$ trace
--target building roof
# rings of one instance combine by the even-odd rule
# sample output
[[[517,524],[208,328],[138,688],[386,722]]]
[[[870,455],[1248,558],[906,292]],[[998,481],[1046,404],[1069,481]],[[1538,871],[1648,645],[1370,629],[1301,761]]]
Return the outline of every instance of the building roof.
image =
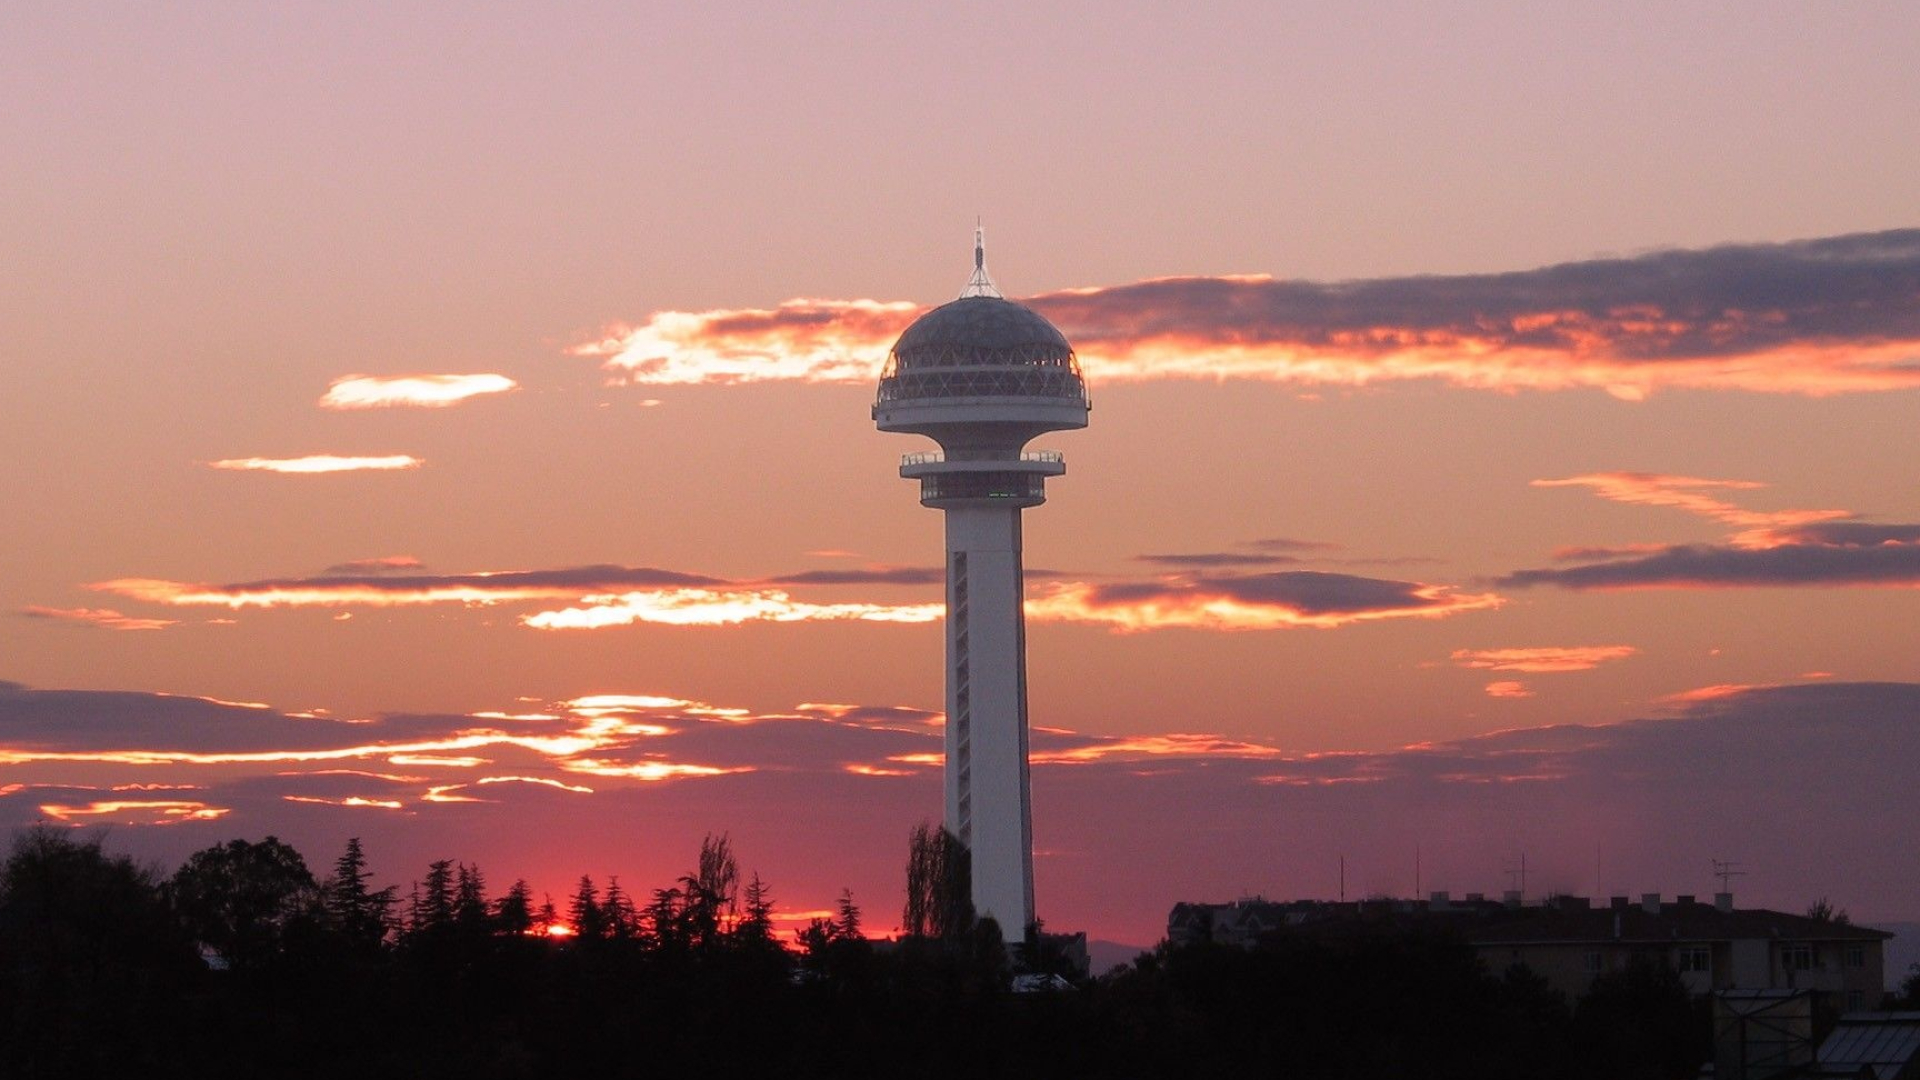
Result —
[[[1796,941],[1882,941],[1895,936],[1885,931],[1763,909],[1722,910],[1709,903],[1667,901],[1653,913],[1636,904],[1613,908],[1539,907],[1510,909],[1466,928],[1467,937],[1477,945],[1617,941],[1627,943],[1660,943],[1772,939]]]
[[[1818,1060],[1823,1068],[1854,1069],[1866,1065],[1869,1075],[1878,1078],[1892,1078],[1902,1075],[1902,1070],[1920,1054],[1920,1012],[1849,1013],[1841,1018],[1818,1051]]]
[[[1484,946],[1614,942],[1645,945],[1763,939],[1796,942],[1878,942],[1895,936],[1886,931],[1764,909],[1722,910],[1707,902],[1666,900],[1653,912],[1637,903],[1596,909],[1580,898],[1559,898],[1540,905],[1521,907],[1476,898],[1463,901],[1274,902],[1254,899],[1227,904],[1179,903],[1169,915],[1169,932],[1234,932],[1250,938],[1285,925],[1311,932],[1370,922],[1419,922],[1431,919],[1459,930],[1473,945]]]

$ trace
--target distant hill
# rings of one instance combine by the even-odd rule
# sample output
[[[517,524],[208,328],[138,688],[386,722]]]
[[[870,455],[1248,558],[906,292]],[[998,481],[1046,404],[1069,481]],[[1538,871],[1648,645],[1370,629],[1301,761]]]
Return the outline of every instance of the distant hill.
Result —
[[[1097,977],[1106,973],[1114,967],[1129,963],[1141,953],[1151,951],[1152,946],[1141,946],[1101,940],[1089,940],[1088,947],[1091,974]],[[1920,931],[1920,926],[1915,926],[1916,931]]]

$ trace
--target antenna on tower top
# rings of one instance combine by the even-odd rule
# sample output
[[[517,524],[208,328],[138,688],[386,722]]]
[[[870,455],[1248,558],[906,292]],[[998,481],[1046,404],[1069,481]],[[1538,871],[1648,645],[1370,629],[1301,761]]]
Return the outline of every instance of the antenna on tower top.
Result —
[[[1002,298],[1002,294],[992,281],[986,270],[984,260],[984,229],[977,218],[975,234],[974,267],[971,275],[959,298],[980,297]]]

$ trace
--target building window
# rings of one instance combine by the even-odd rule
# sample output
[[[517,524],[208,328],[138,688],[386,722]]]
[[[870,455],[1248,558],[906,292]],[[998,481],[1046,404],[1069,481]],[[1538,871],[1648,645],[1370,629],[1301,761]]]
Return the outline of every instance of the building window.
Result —
[[[1845,1007],[1848,1012],[1858,1011],[1864,1007],[1863,991],[1853,990],[1846,993],[1845,999],[1846,1003]]]
[[[1597,974],[1603,970],[1603,960],[1602,953],[1595,951],[1585,953],[1585,969],[1588,973]]]
[[[1844,954],[1844,963],[1847,968],[1860,968],[1864,967],[1865,950],[1863,946],[1852,945],[1846,947]]]
[[[1710,947],[1696,946],[1679,949],[1678,967],[1681,972],[1697,972],[1710,973],[1712,968]]]
[[[1809,971],[1814,968],[1814,955],[1812,947],[1808,945],[1790,945],[1782,949],[1782,967],[1786,972]]]

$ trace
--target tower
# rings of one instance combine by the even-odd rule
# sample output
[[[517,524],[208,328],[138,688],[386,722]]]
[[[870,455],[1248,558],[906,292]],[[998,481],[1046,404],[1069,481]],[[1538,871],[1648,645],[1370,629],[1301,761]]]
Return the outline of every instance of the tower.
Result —
[[[872,413],[879,430],[929,436],[942,451],[907,454],[899,474],[921,482],[921,504],[943,511],[945,521],[947,606],[946,643],[945,824],[971,852],[973,901],[978,915],[994,917],[1009,937],[1024,933],[1034,916],[1024,628],[1021,510],[1043,503],[1045,478],[1065,474],[1064,458],[1056,451],[1025,451],[1027,442],[1045,432],[1086,427],[1089,403],[1076,357],[1066,338],[1044,317],[1001,296],[986,273],[982,235],[977,229],[973,274],[957,299],[928,311],[904,331],[888,355]]]

